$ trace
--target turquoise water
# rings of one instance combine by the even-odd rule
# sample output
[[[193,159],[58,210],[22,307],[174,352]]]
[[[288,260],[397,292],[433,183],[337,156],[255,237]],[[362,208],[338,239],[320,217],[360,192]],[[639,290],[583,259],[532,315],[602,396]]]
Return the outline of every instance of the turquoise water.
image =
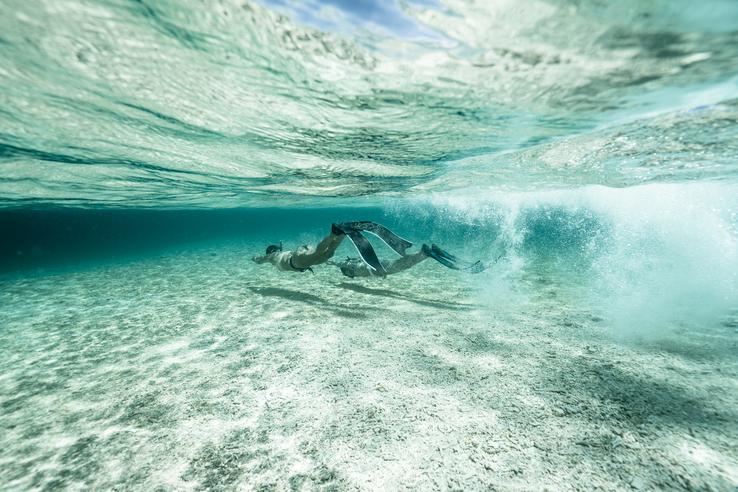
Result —
[[[738,484],[738,70],[738,4],[729,0],[593,2],[554,0],[464,2],[452,0],[364,1],[4,1],[0,34],[0,489],[264,490],[443,490],[734,489]],[[298,275],[249,261],[274,242],[289,248],[318,242],[336,221],[379,221],[415,243],[436,243],[457,255],[489,266],[479,275],[453,271],[431,260],[386,279],[348,279],[332,264]],[[336,257],[356,256],[349,244],[342,244]],[[397,256],[376,243],[380,258]]]

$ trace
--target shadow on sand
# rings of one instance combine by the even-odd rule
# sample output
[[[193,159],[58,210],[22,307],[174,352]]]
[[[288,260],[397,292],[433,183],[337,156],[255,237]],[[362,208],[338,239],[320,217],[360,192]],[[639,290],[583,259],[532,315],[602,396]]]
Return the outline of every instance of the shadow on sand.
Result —
[[[412,302],[416,304],[440,309],[455,310],[466,310],[476,306],[472,304],[457,303],[439,300],[424,299],[411,296],[387,289],[383,289],[371,288],[351,283],[341,282],[336,286],[362,294],[380,296]]]
[[[293,302],[298,302],[318,307],[321,309],[346,318],[363,319],[368,317],[367,311],[382,311],[380,309],[373,307],[345,305],[330,301],[316,295],[289,289],[274,287],[248,287],[253,293],[266,297],[271,297],[284,299]]]

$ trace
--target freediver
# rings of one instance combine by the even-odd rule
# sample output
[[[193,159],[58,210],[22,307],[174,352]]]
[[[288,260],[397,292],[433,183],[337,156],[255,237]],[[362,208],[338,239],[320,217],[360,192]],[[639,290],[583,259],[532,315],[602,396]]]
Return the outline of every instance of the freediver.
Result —
[[[432,258],[448,268],[476,273],[483,271],[485,267],[480,261],[469,264],[433,245],[429,246],[424,244],[419,252],[407,255],[406,250],[412,246],[411,242],[404,239],[382,225],[367,221],[332,224],[331,233],[320,241],[315,247],[304,245],[294,250],[284,251],[281,245],[272,244],[267,247],[265,255],[252,257],[253,261],[259,264],[270,262],[279,270],[298,272],[312,271],[312,266],[325,263],[339,267],[343,274],[350,277],[385,276],[406,270],[428,258]],[[371,244],[361,233],[362,231],[374,234],[402,257],[400,259],[380,261]],[[347,236],[359,253],[360,258],[349,258],[340,262],[329,261],[334,255],[337,249]]]

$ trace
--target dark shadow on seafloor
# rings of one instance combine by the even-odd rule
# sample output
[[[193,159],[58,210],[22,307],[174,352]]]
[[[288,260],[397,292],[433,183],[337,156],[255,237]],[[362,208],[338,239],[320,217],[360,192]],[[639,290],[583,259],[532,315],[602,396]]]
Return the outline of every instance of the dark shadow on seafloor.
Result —
[[[254,293],[266,297],[280,298],[292,302],[298,302],[318,307],[342,317],[360,319],[364,319],[369,317],[366,311],[382,311],[381,309],[373,307],[345,305],[330,301],[316,295],[294,290],[276,287],[247,287]]]
[[[342,282],[336,285],[341,288],[353,291],[358,293],[370,295],[380,296],[412,302],[416,304],[435,308],[439,309],[454,310],[460,311],[475,307],[473,304],[457,303],[442,300],[424,299],[411,296],[398,292],[386,289],[371,288],[356,284]]]

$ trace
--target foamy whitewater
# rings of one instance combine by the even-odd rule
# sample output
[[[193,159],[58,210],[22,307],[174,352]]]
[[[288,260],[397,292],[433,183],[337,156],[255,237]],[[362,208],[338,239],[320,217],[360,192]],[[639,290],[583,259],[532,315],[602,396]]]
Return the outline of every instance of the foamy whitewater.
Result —
[[[0,490],[116,489],[129,490],[734,490],[738,485],[738,46],[738,5],[731,1],[580,2],[561,0],[466,2],[452,0],[368,1],[11,1],[4,1],[0,32]],[[388,278],[348,278],[333,264],[316,265],[313,273],[284,272],[250,260],[272,243],[291,249],[320,241],[337,221],[376,220],[419,246],[434,243],[464,259],[488,265],[481,274],[450,270],[432,259]],[[370,236],[381,259],[398,258],[392,250]],[[357,255],[345,239],[334,259]]]

